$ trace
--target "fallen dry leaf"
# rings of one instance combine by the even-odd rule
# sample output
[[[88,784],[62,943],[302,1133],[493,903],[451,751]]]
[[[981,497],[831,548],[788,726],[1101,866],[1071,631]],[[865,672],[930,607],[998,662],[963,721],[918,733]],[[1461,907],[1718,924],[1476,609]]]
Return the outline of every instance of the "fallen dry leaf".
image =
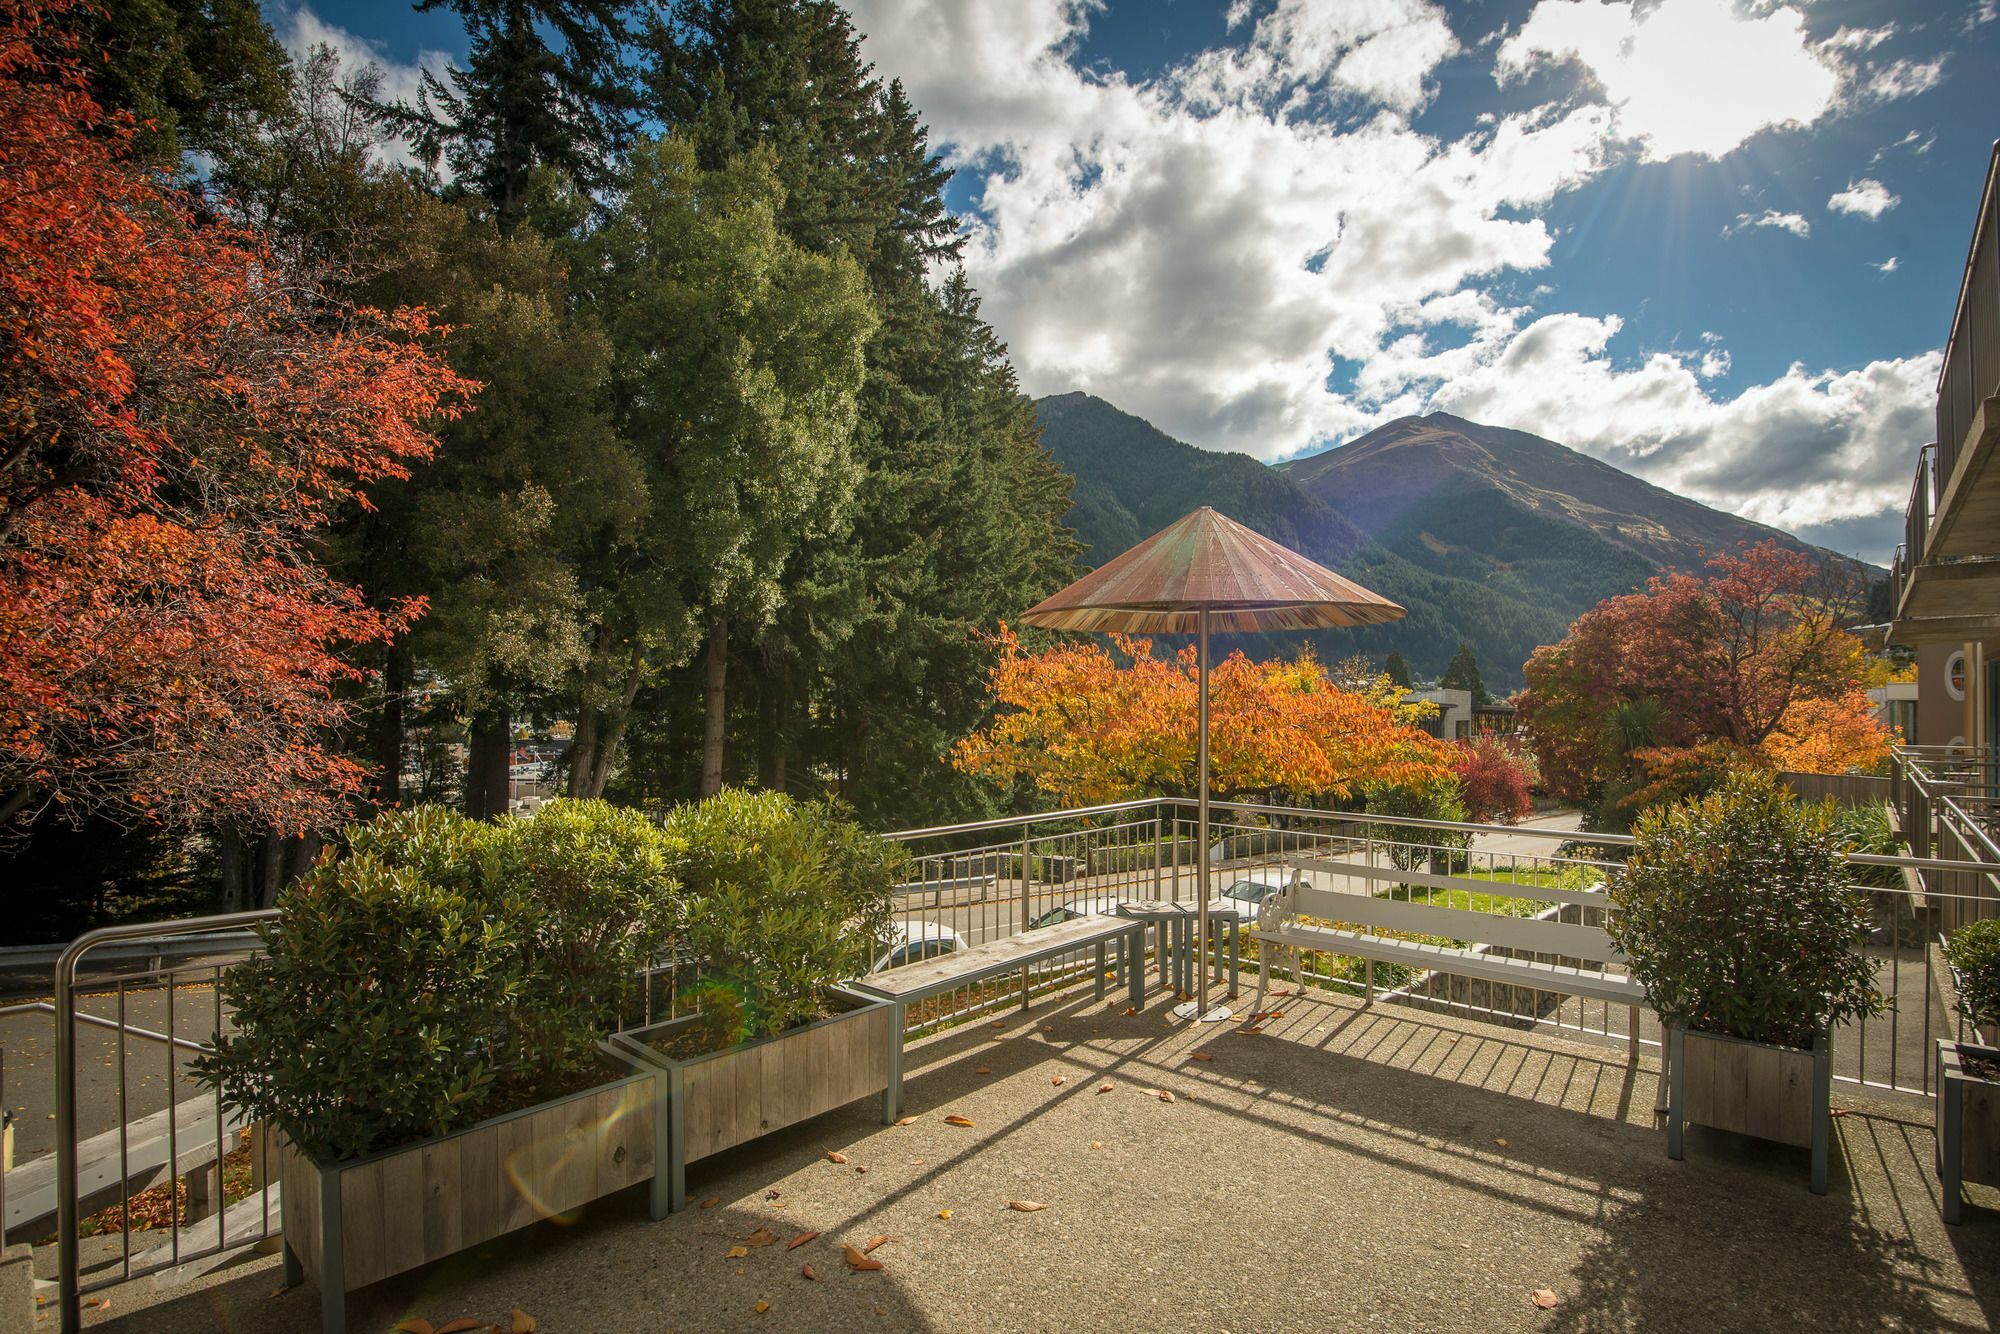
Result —
[[[1051,1081],[1053,1086],[1060,1086],[1064,1085],[1066,1081],[1065,1076],[1058,1074],[1053,1076]]]
[[[878,1234],[868,1239],[862,1248],[864,1254],[870,1253],[891,1238],[886,1234]]]
[[[857,1165],[855,1168],[855,1172],[859,1175],[865,1175],[870,1169],[865,1165]]]
[[[760,1300],[754,1305],[753,1309],[756,1313],[761,1314],[768,1312],[770,1305],[768,1301],[764,1300]]]
[[[798,1234],[787,1243],[786,1249],[789,1251],[809,1242],[821,1234],[816,1229]]]
[[[1553,1291],[1547,1288],[1538,1288],[1533,1291],[1531,1299],[1534,1305],[1539,1308],[1548,1309],[1555,1307],[1558,1303],[1558,1297]]]
[[[774,1209],[783,1209],[788,1207],[788,1202],[782,1201],[771,1202],[770,1206]]]
[[[1197,1051],[1190,1054],[1193,1060],[1206,1062],[1214,1060],[1212,1053],[1201,1051]]]
[[[392,1327],[396,1334],[436,1334],[429,1320],[419,1317],[409,1317],[400,1321]]]
[[[1152,1089],[1147,1091],[1150,1095],[1155,1097],[1164,1102],[1171,1103],[1175,1101],[1175,1095],[1170,1091],[1162,1089]]]
[[[1137,1015],[1137,1008],[1129,1005],[1122,1011],[1125,1016]]]
[[[852,1269],[864,1271],[882,1270],[883,1265],[852,1245],[848,1243],[841,1248],[847,1263]]]
[[[776,1235],[767,1228],[761,1227],[742,1240],[746,1246],[759,1248],[769,1246],[777,1241]]]
[[[847,1156],[837,1151],[828,1150],[826,1154],[827,1160],[833,1163],[840,1164],[844,1164],[848,1162]]]
[[[472,1317],[458,1317],[436,1327],[434,1334],[467,1334],[470,1331],[487,1329],[485,1322]]]
[[[1293,993],[1288,989],[1274,991],[1270,994],[1275,998],[1288,996]]]
[[[710,1196],[700,1202],[699,1207],[704,1210],[716,1207],[720,1202],[720,1196]]]
[[[1054,1031],[1054,1026],[1051,1024],[1044,1024],[1042,1027],[1042,1031],[1046,1033]]]
[[[952,1210],[948,1209],[943,1209],[938,1212],[937,1218],[947,1220],[952,1217]]]
[[[920,1119],[915,1116],[904,1116],[896,1120],[894,1124],[897,1126],[907,1126],[915,1123]]]
[[[726,1254],[726,1258],[737,1259],[746,1257],[748,1253],[748,1248],[742,1245],[737,1245],[730,1248]]]
[[[1269,1012],[1265,1017],[1268,1019],[1281,1019],[1286,1017],[1286,1012],[1281,1010]]]
[[[538,1327],[538,1322],[536,1318],[521,1308],[515,1307],[510,1312],[510,1334],[534,1334]]]
[[[782,1192],[774,1188],[766,1191],[764,1199],[769,1200],[775,1200],[779,1198]]]
[[[1241,1032],[1251,1035],[1263,1033],[1262,1027],[1253,1025],[1245,1028]]]
[[[990,1027],[997,1029],[1003,1029],[1007,1026],[1004,1021],[995,1020],[990,1023]]]
[[[1495,1145],[1504,1149],[1508,1147],[1508,1141],[1504,1138],[1497,1138],[1493,1141]]]
[[[1097,1092],[1100,1095],[1112,1092],[1114,1087],[1112,1083],[1107,1082],[1102,1084],[1098,1087]]]
[[[956,1114],[952,1114],[943,1118],[947,1124],[964,1127],[969,1127],[974,1124],[969,1118]]]
[[[1020,1212],[1036,1212],[1047,1208],[1045,1204],[1038,1202],[1023,1200],[1010,1200],[1007,1207],[1012,1210]]]
[[[819,1277],[810,1263],[806,1263],[802,1267],[801,1273],[804,1278],[814,1281],[818,1281]]]
[[[1094,1141],[1096,1140],[1090,1142],[1090,1148],[1093,1150],[1101,1150],[1103,1146],[1101,1141]]]
[[[986,1066],[976,1067],[974,1073],[978,1075],[988,1075],[992,1073],[991,1068]]]

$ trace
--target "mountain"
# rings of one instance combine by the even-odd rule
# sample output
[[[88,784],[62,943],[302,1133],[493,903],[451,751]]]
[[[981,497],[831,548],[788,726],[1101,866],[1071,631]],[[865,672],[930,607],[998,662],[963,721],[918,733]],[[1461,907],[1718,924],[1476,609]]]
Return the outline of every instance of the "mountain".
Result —
[[[1196,449],[1091,395],[1072,393],[1043,398],[1035,404],[1045,446],[1076,481],[1068,523],[1088,546],[1079,564],[1097,565],[1204,503],[1401,603],[1411,614],[1392,625],[1310,636],[1323,656],[1401,651],[1420,675],[1439,675],[1462,639],[1471,643],[1489,685],[1504,692],[1521,683],[1521,666],[1535,647],[1559,639],[1575,615],[1665,569],[1699,567],[1703,553],[1770,538],[1846,562],[1779,532],[1673,494],[1551,441],[1442,414],[1398,419],[1344,446],[1273,468],[1244,455]]]

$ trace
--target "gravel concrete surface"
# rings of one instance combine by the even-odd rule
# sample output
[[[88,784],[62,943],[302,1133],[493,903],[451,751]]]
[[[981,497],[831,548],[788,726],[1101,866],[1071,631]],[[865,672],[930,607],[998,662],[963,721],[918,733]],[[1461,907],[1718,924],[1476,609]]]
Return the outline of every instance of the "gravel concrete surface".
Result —
[[[1983,1192],[1958,1229],[1941,1225],[1924,1110],[1840,1100],[1829,1196],[1808,1193],[1804,1152],[1691,1130],[1687,1161],[1670,1163],[1654,1121],[1655,1057],[1630,1070],[1621,1051],[1439,1015],[1320,995],[1279,997],[1260,1034],[1237,1022],[1191,1030],[1170,1020],[1164,995],[1138,1015],[1064,996],[912,1046],[905,1127],[882,1128],[869,1100],[690,1168],[690,1198],[717,1202],[653,1224],[637,1192],[350,1296],[350,1328],[377,1332],[410,1315],[504,1321],[516,1305],[536,1315],[542,1331],[1183,1329],[1187,1330],[1980,1330],[2000,1312],[2000,1194]],[[127,1283],[87,1319],[102,1330],[249,1334],[317,1328],[315,1291],[285,1290],[276,1258],[248,1255],[187,1288]],[[850,1271],[838,1247],[879,1234],[880,1272]],[[780,1239],[734,1260],[726,1253],[762,1226]],[[805,1230],[822,1235],[790,1251],[782,1243]],[[1556,1294],[1552,1310],[1533,1304],[1538,1287]]]

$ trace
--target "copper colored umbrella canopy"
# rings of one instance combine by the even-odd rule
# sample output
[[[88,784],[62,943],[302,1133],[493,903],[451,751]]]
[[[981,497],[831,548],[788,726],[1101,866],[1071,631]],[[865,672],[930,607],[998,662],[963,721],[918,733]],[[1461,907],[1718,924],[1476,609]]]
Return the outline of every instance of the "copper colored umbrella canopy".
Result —
[[[1207,609],[1210,631],[1245,632],[1349,627],[1390,621],[1406,615],[1403,607],[1204,506],[1035,606],[1022,619],[1031,626],[1078,631],[1142,633],[1198,633],[1202,609]]]
[[[1198,848],[1197,1002],[1176,1012],[1205,1020],[1227,1018],[1227,1010],[1211,1011],[1208,1001],[1209,905],[1209,635],[1215,630],[1246,632],[1347,627],[1388,622],[1406,615],[1402,607],[1204,506],[1030,609],[1022,621],[1043,628],[1093,632],[1190,633],[1198,635]]]

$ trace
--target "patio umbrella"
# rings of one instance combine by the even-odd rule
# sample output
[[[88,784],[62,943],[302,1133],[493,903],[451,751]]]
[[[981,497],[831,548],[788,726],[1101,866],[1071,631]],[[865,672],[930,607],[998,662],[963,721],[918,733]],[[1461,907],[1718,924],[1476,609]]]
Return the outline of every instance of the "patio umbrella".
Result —
[[[1198,998],[1192,1013],[1208,1020],[1226,1017],[1226,1011],[1211,1012],[1208,1002],[1209,898],[1209,666],[1211,633],[1336,628],[1388,622],[1406,614],[1402,607],[1206,507],[1197,510],[1030,609],[1022,621],[1043,628],[1096,632],[1196,634],[1197,638],[1198,750]]]

